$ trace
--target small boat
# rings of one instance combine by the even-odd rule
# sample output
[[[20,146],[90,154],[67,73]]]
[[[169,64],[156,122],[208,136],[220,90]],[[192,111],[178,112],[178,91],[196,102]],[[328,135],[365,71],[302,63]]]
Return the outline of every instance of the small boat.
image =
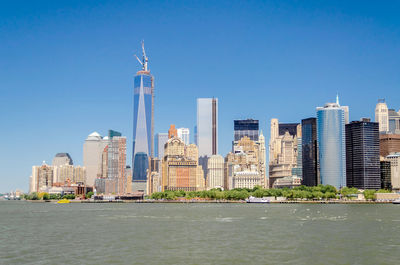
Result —
[[[392,202],[394,204],[400,204],[400,198],[397,199]]]
[[[245,200],[247,201],[245,202],[250,203],[270,203],[269,199],[265,198],[259,198],[251,196]]]
[[[67,199],[62,199],[58,201],[56,202],[58,203],[69,203],[71,202]]]

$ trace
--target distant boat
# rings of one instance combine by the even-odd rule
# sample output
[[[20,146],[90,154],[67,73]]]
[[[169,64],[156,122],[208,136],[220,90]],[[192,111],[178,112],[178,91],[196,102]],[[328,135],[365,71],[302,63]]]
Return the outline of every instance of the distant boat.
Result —
[[[67,199],[62,199],[58,201],[56,202],[58,203],[69,203],[71,202]]]
[[[251,196],[245,200],[247,201],[245,202],[250,203],[270,203],[269,199],[265,198],[259,198]]]
[[[400,198],[397,199],[392,202],[394,204],[400,204]]]

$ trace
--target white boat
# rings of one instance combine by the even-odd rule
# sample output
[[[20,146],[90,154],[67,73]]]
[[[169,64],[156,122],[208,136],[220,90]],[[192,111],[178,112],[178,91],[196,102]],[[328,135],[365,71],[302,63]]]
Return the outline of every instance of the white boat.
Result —
[[[262,197],[264,198],[259,198],[251,196],[245,200],[247,201],[245,202],[250,203],[270,203],[269,199]]]
[[[400,204],[400,198],[397,199],[392,202],[394,204]]]

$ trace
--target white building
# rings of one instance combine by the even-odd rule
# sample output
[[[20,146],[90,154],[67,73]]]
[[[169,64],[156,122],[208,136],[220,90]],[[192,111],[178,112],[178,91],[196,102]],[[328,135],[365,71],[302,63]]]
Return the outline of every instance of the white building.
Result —
[[[218,98],[197,98],[197,127],[196,142],[198,146],[199,152],[199,156],[202,157],[204,156],[209,157],[218,153]]]
[[[391,169],[391,181],[392,189],[395,190],[400,190],[400,154],[399,152],[397,153],[393,153],[387,156],[386,158],[390,161]]]
[[[190,141],[190,132],[188,128],[178,128],[177,131],[178,137],[182,139],[182,141],[186,144],[184,145],[189,145]]]
[[[94,186],[94,182],[98,175],[101,175],[102,153],[104,149],[108,143],[108,137],[101,138],[101,135],[96,132],[91,133],[85,141],[83,148],[83,163],[86,170],[86,185],[90,186]]]
[[[208,159],[207,168],[207,189],[219,188],[223,188],[224,186],[224,158],[220,155],[213,155]]]
[[[379,132],[381,133],[385,133],[389,131],[389,115],[388,108],[384,100],[379,100],[376,106],[375,111],[375,122],[378,122],[379,124]]]

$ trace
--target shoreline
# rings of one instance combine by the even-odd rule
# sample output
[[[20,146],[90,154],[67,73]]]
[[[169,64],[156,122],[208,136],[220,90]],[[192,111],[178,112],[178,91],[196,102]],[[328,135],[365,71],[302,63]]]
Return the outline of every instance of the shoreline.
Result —
[[[190,203],[204,203],[227,204],[233,203],[248,204],[394,204],[390,201],[274,201],[263,203],[248,203],[245,201],[224,201],[202,200],[171,200],[167,201],[157,200],[153,201],[147,200],[130,200],[114,201],[92,200],[70,200],[70,203],[145,203],[143,204],[152,203],[164,203],[168,204],[173,203],[181,203],[185,204]],[[58,200],[20,200],[33,203],[57,203]]]

